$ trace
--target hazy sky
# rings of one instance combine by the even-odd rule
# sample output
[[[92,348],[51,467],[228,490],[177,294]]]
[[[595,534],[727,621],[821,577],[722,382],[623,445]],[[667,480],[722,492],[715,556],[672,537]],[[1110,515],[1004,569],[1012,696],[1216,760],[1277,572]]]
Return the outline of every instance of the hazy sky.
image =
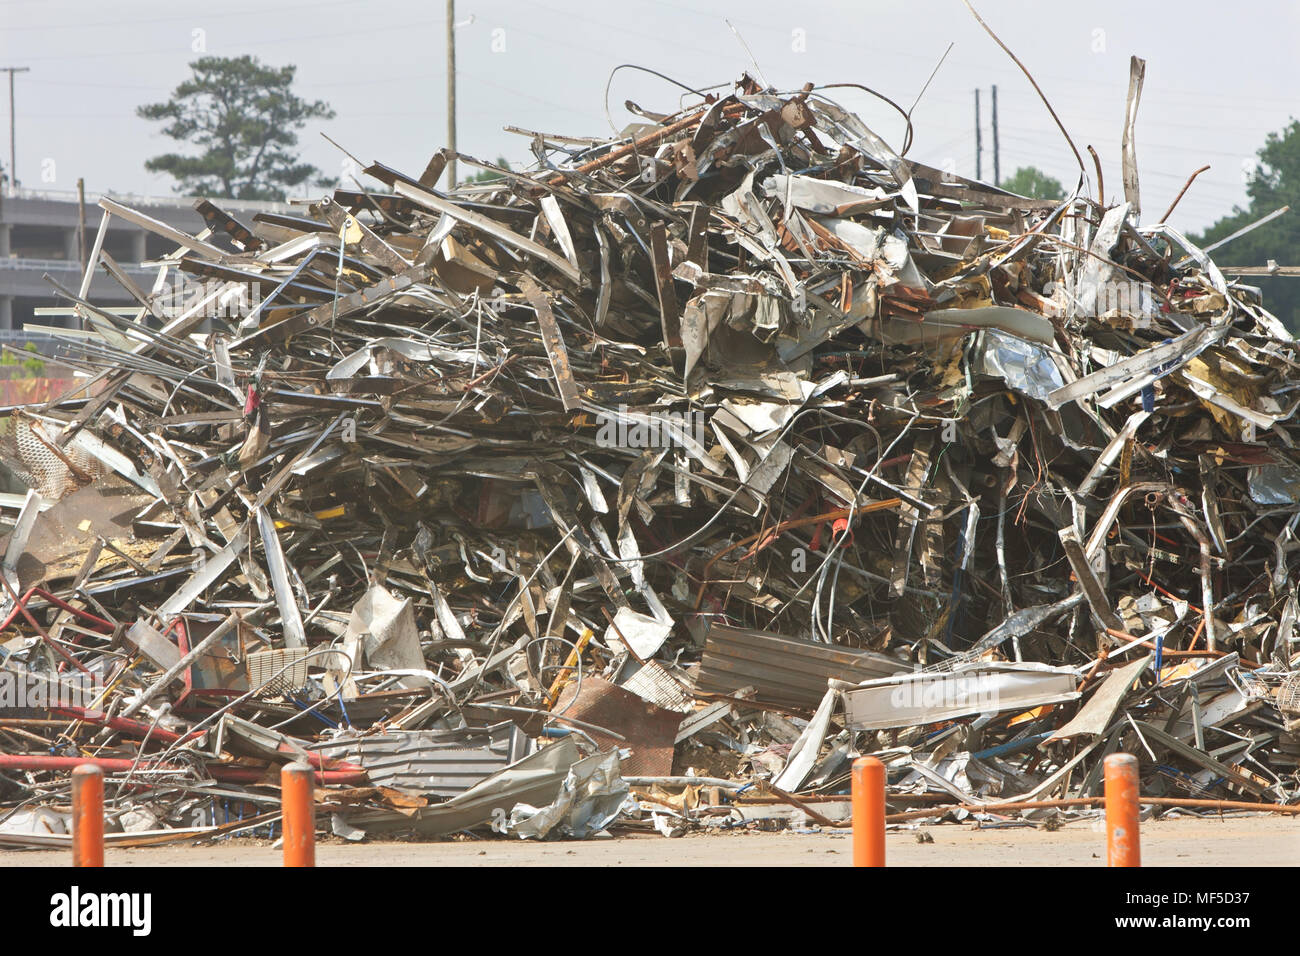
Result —
[[[484,158],[530,162],[527,138],[502,132],[506,125],[574,135],[609,136],[603,93],[612,68],[626,62],[653,68],[695,88],[729,82],[753,67],[749,53],[725,21],[729,19],[768,82],[786,90],[806,83],[865,83],[909,107],[951,41],[955,45],[913,114],[916,138],[909,157],[974,175],[973,90],[983,89],[984,179],[993,180],[988,87],[998,86],[1002,175],[1031,163],[1071,185],[1079,173],[1071,153],[1026,79],[958,0],[817,0],[813,2],[634,0],[596,4],[565,0],[457,0],[459,150]],[[16,79],[18,179],[26,187],[71,190],[81,175],[90,189],[168,194],[172,180],[145,172],[144,159],[174,147],[152,124],[134,116],[137,104],[164,100],[197,55],[253,55],[272,65],[298,64],[298,94],[327,100],[339,115],[302,131],[304,157],[334,175],[344,158],[318,135],[323,130],[365,161],[378,160],[417,175],[446,138],[444,4],[375,0],[231,0],[215,3],[0,0],[0,66],[31,67]],[[1243,171],[1266,136],[1300,113],[1300,2],[1072,2],[976,0],[976,9],[1031,70],[1086,158],[1087,143],[1101,154],[1108,198],[1120,194],[1119,154],[1130,54],[1148,60],[1136,135],[1145,219],[1158,217],[1192,169],[1209,163],[1172,220],[1187,230],[1199,229],[1245,200]],[[672,112],[681,91],[659,79],[626,69],[615,76],[608,100],[614,128],[635,119],[621,105],[629,98],[648,110]],[[864,94],[842,89],[831,94],[899,148],[903,125],[896,113]]]

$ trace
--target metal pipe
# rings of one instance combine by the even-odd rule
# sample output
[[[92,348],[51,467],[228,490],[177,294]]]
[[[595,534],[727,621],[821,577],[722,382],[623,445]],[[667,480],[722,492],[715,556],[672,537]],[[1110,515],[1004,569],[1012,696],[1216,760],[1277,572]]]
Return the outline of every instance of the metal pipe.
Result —
[[[700,786],[717,787],[734,791],[742,790],[750,784],[718,778],[688,776],[624,776],[623,779],[631,786],[648,787],[656,785],[667,787],[677,787]]]
[[[162,743],[174,743],[183,739],[194,739],[202,736],[203,731],[198,731],[185,735],[157,727],[151,728],[151,724],[122,717],[110,716],[100,712],[77,706],[64,706],[56,708],[52,708],[52,712],[88,724],[106,727],[129,736],[150,737],[156,739]]]
[[[891,814],[886,817],[886,821],[891,823],[938,816],[956,810],[999,813],[1031,809],[1062,808],[1085,808],[1104,803],[1104,796],[1051,800],[1025,801],[1002,804],[951,804]],[[1289,805],[1191,798],[1149,797],[1139,797],[1139,804],[1175,808],[1207,809],[1220,811],[1237,810],[1300,815],[1300,805]],[[909,795],[891,795],[888,799],[892,801],[900,797]]]
[[[36,771],[68,771],[84,765],[93,765],[106,772],[131,772],[136,765],[136,760],[123,758],[83,757],[63,757],[40,754],[0,754],[0,770]],[[266,778],[266,770],[258,767],[228,764],[214,764],[205,767],[210,776],[219,782],[246,783],[258,783]],[[362,786],[369,782],[364,770],[350,769],[314,770],[315,781],[321,785]],[[155,764],[144,769],[163,769],[180,771],[184,768]]]

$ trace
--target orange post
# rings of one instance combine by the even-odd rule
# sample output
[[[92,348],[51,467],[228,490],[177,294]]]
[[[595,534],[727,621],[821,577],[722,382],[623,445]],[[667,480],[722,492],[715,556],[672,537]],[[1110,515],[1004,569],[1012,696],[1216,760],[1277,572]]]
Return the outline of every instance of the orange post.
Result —
[[[312,768],[303,763],[293,763],[284,767],[281,774],[283,841],[283,866],[288,867],[315,867],[315,852],[314,781]]]
[[[885,793],[886,775],[884,763],[874,757],[863,757],[854,761],[852,768],[852,819],[853,865],[857,867],[885,867]]]
[[[1106,821],[1107,829],[1107,859],[1109,867],[1140,867],[1139,806],[1138,758],[1129,754],[1112,754],[1104,760]]]
[[[103,770],[97,765],[85,764],[75,768],[72,773],[73,827],[73,866],[78,867],[104,867]]]

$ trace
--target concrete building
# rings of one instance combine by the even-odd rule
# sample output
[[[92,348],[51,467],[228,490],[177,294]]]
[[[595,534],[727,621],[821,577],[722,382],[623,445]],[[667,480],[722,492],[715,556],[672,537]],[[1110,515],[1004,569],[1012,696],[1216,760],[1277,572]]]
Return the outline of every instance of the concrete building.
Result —
[[[68,301],[57,295],[43,276],[47,274],[74,293],[79,290],[82,275],[78,237],[79,205],[77,193],[19,189],[0,197],[0,337],[14,341],[26,323],[69,324],[70,320],[34,316],[35,308],[71,306]],[[120,218],[111,217],[102,247],[146,290],[152,286],[156,268],[141,268],[141,264],[173,251],[174,244]],[[182,197],[156,197],[108,193],[109,198],[193,235],[203,230],[206,224],[193,208],[193,199]],[[96,271],[88,298],[97,304],[129,306],[133,301],[102,267]],[[247,201],[215,200],[221,208],[244,219],[262,211],[290,212],[292,207],[278,203]],[[100,194],[86,194],[84,243],[89,255],[104,214],[97,204]]]

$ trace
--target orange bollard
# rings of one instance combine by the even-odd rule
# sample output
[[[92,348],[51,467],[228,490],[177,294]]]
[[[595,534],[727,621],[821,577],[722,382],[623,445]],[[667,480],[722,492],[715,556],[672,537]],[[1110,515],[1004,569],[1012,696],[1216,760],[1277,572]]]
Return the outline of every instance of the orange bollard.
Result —
[[[72,773],[73,835],[73,866],[78,867],[104,867],[104,855],[103,770],[94,764],[85,764],[75,768]]]
[[[853,867],[885,867],[885,795],[886,773],[884,764],[876,757],[863,757],[853,761],[851,795],[852,808]]]
[[[314,777],[312,769],[304,763],[292,763],[282,768],[281,781],[282,795],[283,865],[287,867],[315,867],[315,855]]]
[[[1105,782],[1104,786],[1107,833],[1107,865],[1111,867],[1140,867],[1139,792],[1138,760],[1134,755],[1118,753],[1108,756],[1104,762]]]

